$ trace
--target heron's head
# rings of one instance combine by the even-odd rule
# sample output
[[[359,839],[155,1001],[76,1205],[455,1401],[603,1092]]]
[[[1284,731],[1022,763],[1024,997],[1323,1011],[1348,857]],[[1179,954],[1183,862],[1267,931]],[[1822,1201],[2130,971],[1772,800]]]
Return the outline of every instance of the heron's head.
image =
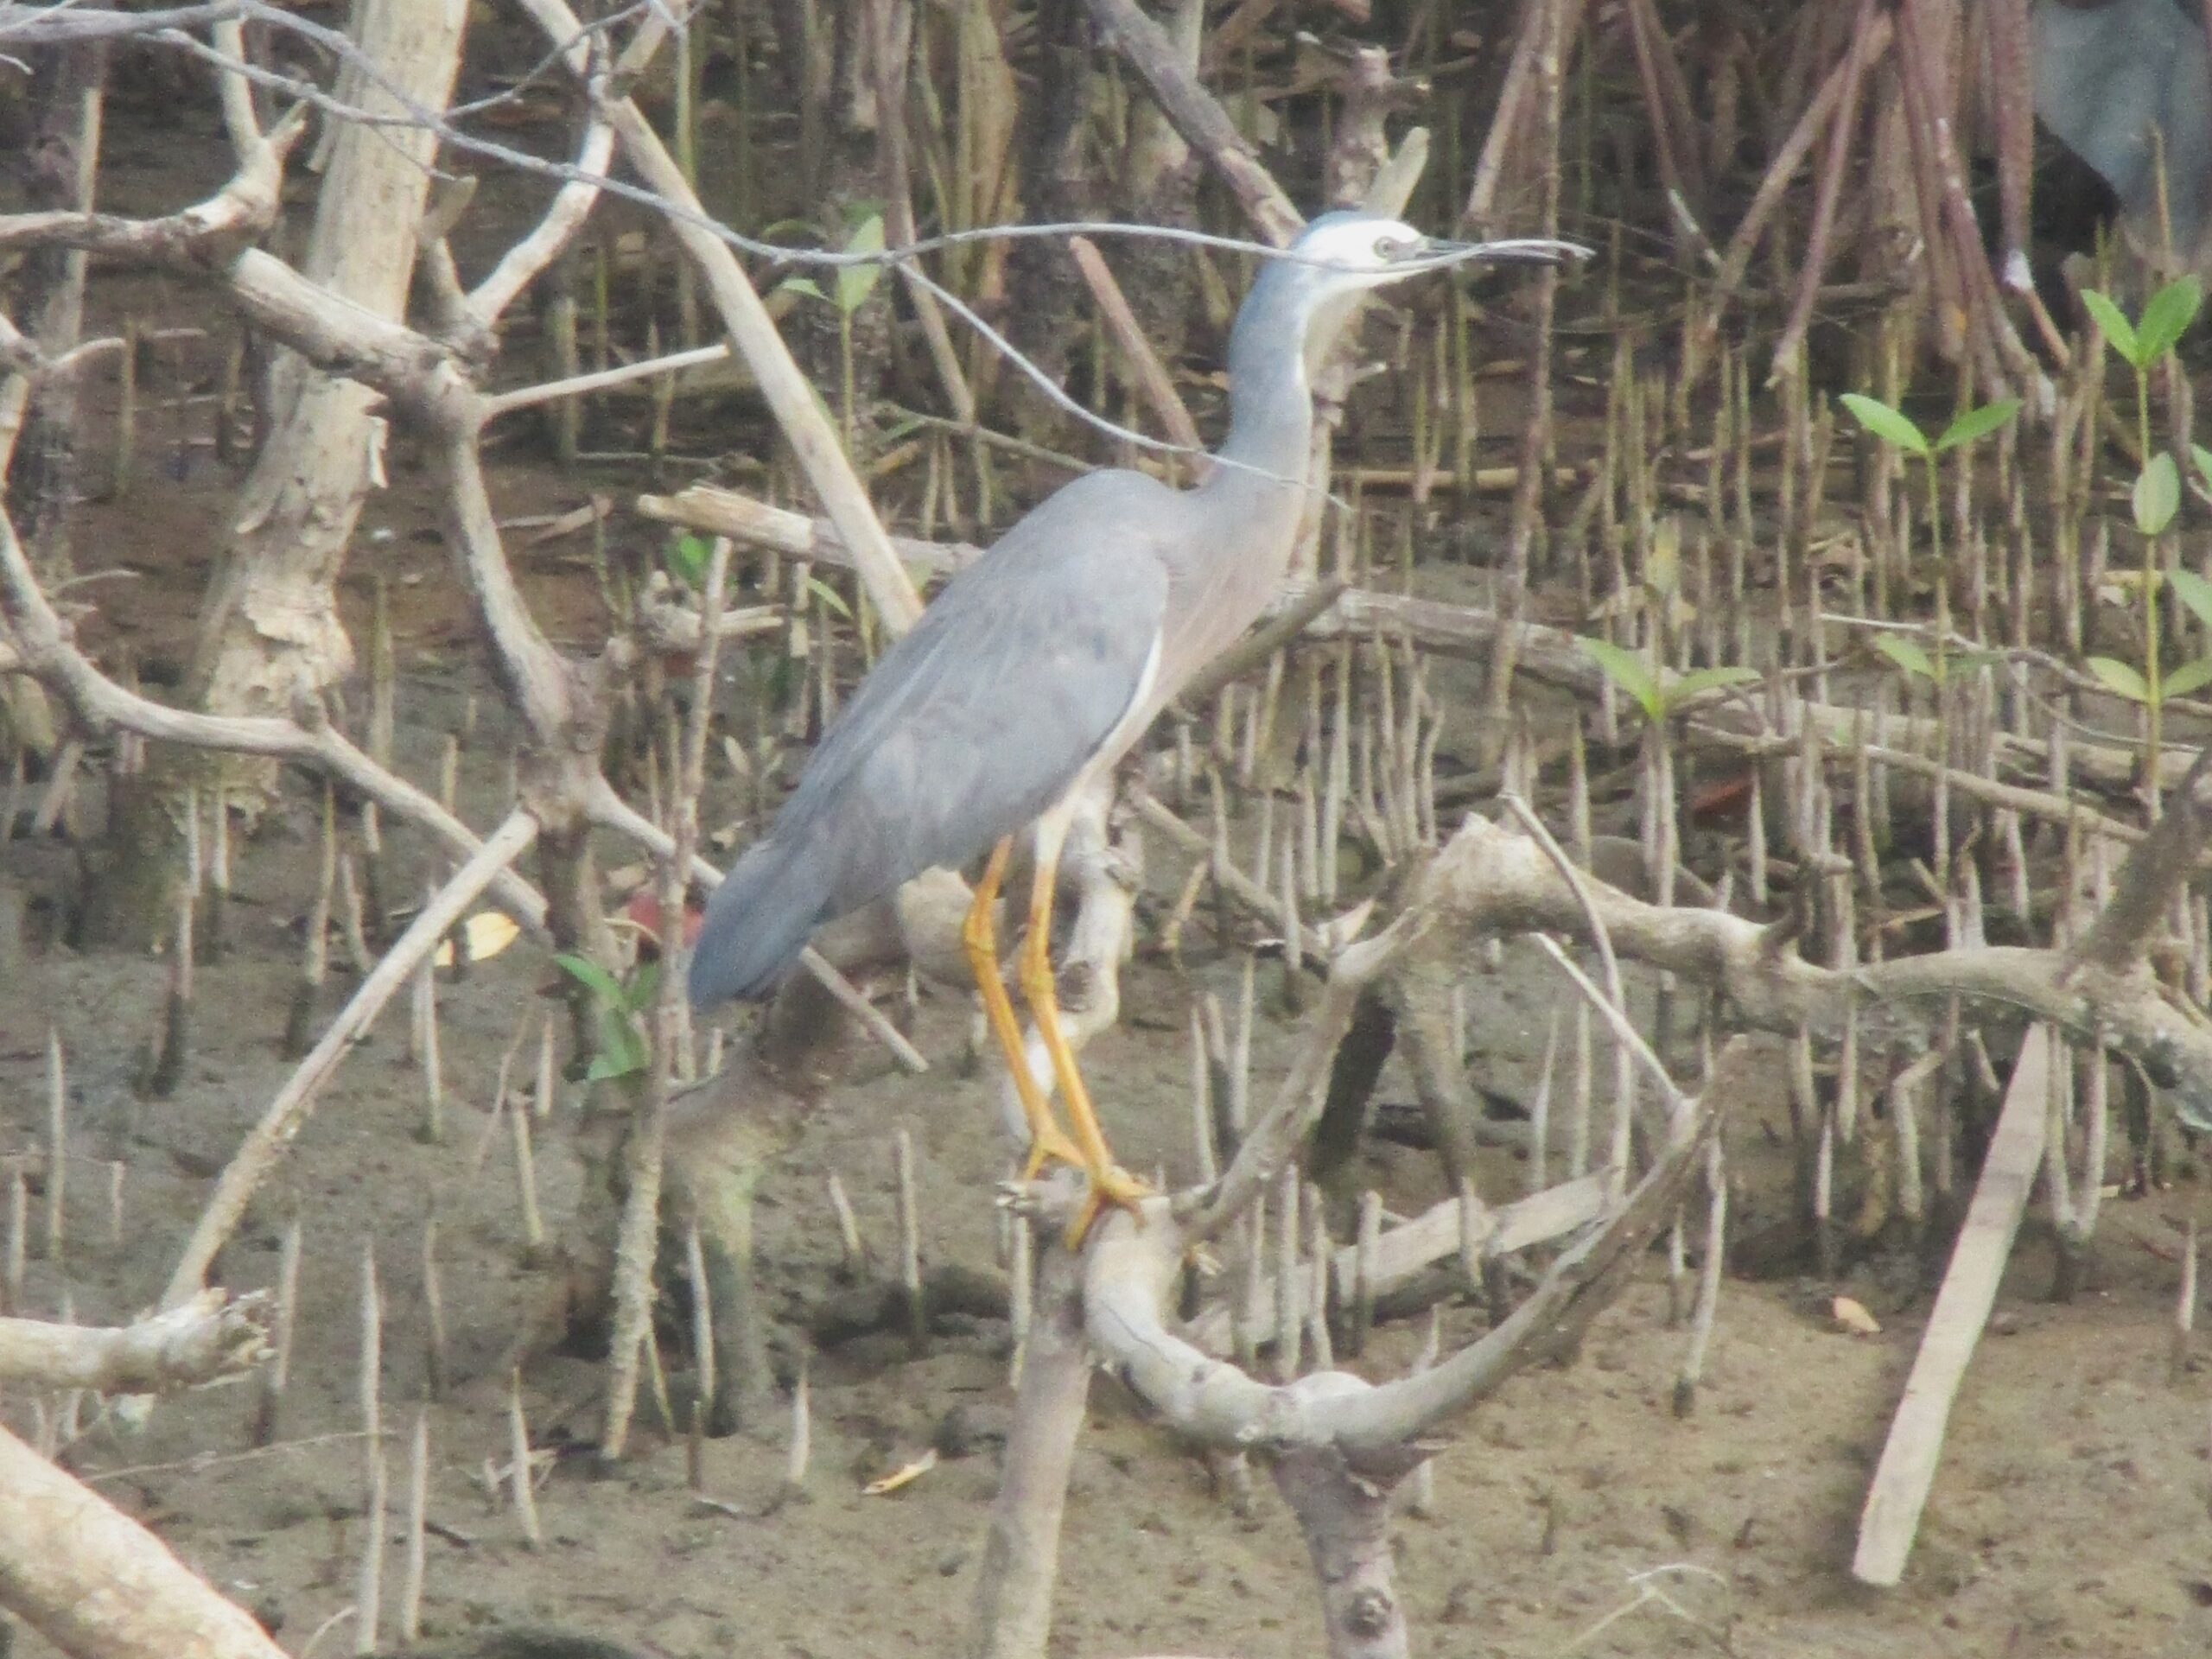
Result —
[[[1330,212],[1313,219],[1282,256],[1270,262],[1245,309],[1274,333],[1297,329],[1307,370],[1313,371],[1363,301],[1375,291],[1440,268],[1437,254],[1450,245],[1438,244],[1402,220],[1356,210]]]

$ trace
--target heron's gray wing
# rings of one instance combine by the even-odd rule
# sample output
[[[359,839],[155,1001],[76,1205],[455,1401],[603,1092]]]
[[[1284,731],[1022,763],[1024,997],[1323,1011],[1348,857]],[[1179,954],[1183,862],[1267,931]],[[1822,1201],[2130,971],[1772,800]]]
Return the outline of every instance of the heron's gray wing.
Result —
[[[2041,0],[2033,10],[2036,113],[2057,137],[2105,178],[2125,208],[2140,213],[2149,201],[2152,180],[2151,128],[2157,124],[2165,134],[2168,175],[2183,182],[2176,198],[2194,206],[2206,144],[2203,30],[2168,0],[2127,0],[2106,7],[2082,10]]]
[[[748,994],[784,969],[816,925],[882,896],[931,867],[963,865],[1029,823],[1061,798],[1133,706],[1162,629],[1168,584],[1159,538],[1176,500],[1172,491],[1137,474],[1096,474],[1063,489],[1014,526],[983,557],[956,576],[861,683],[816,751],[767,836],[747,853],[711,901],[694,963],[694,1001]]]

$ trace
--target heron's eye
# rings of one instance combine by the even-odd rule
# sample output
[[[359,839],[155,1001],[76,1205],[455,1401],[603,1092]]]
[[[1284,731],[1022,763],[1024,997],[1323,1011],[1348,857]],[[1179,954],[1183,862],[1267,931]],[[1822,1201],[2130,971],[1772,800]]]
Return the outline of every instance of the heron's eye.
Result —
[[[1377,258],[1386,263],[1391,263],[1404,257],[1408,246],[1402,239],[1384,235],[1376,241],[1373,251]]]

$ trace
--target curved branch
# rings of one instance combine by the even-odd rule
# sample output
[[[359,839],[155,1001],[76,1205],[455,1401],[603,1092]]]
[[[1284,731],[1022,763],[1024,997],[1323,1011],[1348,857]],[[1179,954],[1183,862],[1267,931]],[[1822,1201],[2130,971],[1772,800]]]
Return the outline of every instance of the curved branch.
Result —
[[[1356,1466],[1387,1465],[1428,1429],[1489,1395],[1525,1366],[1569,1346],[1614,1297],[1643,1247],[1666,1222],[1728,1103],[1755,1089],[1759,1071],[1751,1040],[1738,1037],[1725,1048],[1712,1080],[1658,1160],[1605,1224],[1560,1256],[1528,1300],[1483,1338],[1434,1369],[1377,1387],[1343,1372],[1319,1372],[1283,1385],[1262,1385],[1233,1364],[1213,1358],[1168,1329],[1162,1314],[1192,1241],[1160,1199],[1147,1203],[1143,1226],[1117,1214],[1101,1224],[1086,1254],[1084,1285],[1086,1330],[1095,1345],[1179,1434],[1217,1449],[1330,1447],[1345,1454]]]

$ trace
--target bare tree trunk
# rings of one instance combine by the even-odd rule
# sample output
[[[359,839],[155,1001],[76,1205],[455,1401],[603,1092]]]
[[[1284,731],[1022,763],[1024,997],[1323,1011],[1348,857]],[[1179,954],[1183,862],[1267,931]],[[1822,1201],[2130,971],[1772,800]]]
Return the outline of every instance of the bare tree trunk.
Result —
[[[211,713],[283,715],[347,673],[353,656],[336,608],[336,583],[366,491],[379,480],[385,421],[370,412],[375,396],[359,383],[321,374],[289,355],[277,365],[274,429],[243,489],[232,534],[201,619],[192,683]],[[302,270],[309,280],[382,318],[404,316],[437,138],[416,125],[347,123],[337,131]],[[466,8],[443,0],[361,0],[359,42],[390,90],[363,82],[360,101],[374,113],[399,114],[399,98],[442,111],[456,73]]]
[[[1344,1454],[1332,1447],[1301,1446],[1283,1453],[1273,1464],[1274,1482],[1299,1519],[1320,1588],[1331,1659],[1404,1659],[1408,1652],[1408,1628],[1402,1602],[1395,1592],[1389,1531],[1394,1495],[1402,1470],[1383,1479],[1355,1470]]]

